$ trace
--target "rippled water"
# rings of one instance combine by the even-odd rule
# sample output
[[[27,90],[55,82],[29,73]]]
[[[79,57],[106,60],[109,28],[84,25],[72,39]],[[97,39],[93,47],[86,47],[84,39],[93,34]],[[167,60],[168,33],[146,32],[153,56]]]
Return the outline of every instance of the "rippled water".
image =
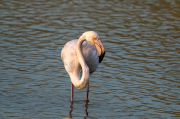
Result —
[[[154,0],[129,1],[117,0],[112,1],[104,0],[94,1],[58,0],[44,1],[2,0],[0,3],[0,94],[0,119],[12,118],[16,119],[25,118],[35,118],[39,119],[54,118],[67,118],[72,116],[75,119],[85,118],[89,119],[120,118],[180,118],[180,46],[180,0],[162,0],[158,1]],[[89,30],[92,30],[98,33],[107,52],[105,57],[98,69],[92,76],[90,80],[90,102],[86,104],[85,99],[86,93],[86,89],[80,90],[75,89],[75,101],[71,107],[70,100],[70,80],[68,75],[65,70],[60,58],[60,52],[65,43],[70,40],[79,38],[82,33]]]

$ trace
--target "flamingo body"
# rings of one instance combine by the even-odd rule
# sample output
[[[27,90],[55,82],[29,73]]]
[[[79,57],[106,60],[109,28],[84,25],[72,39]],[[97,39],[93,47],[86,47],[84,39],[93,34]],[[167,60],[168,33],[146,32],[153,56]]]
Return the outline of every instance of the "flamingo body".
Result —
[[[75,53],[75,49],[78,39],[74,40],[72,40],[66,43],[64,47],[61,52],[61,58],[64,64],[64,66],[69,75],[73,75],[77,76],[78,75],[79,77],[79,73],[80,73],[82,69],[78,59]],[[82,45],[82,54],[86,63],[89,68],[90,72],[88,73],[92,74],[98,67],[99,63],[99,58],[98,53],[95,46],[92,45],[86,41],[84,41]]]

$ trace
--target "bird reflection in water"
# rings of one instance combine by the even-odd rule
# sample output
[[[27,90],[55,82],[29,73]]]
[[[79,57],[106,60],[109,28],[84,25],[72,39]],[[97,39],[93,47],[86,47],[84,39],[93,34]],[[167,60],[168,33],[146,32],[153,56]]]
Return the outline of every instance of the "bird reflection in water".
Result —
[[[86,116],[83,118],[86,119],[87,116],[88,118],[88,111],[87,113],[88,106],[88,102],[90,102],[86,100],[85,109]],[[72,114],[71,114],[73,110],[73,102],[71,102],[69,114],[69,117],[72,118]]]
[[[71,102],[69,114],[69,117],[72,118],[72,114],[71,113],[73,109],[73,102]]]

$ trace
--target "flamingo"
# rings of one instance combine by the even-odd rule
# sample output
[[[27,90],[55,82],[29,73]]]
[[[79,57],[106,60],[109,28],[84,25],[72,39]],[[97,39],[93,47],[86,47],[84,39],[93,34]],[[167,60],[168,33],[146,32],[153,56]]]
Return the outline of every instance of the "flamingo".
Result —
[[[67,42],[61,51],[61,60],[63,61],[65,69],[69,75],[71,80],[71,102],[73,102],[74,88],[75,87],[78,89],[82,89],[86,86],[87,86],[86,101],[90,101],[88,100],[89,88],[89,79],[91,75],[98,67],[99,63],[101,63],[104,57],[105,53],[104,47],[101,42],[97,33],[93,31],[87,31],[82,34],[79,39],[68,41],[70,42]],[[81,77],[81,73],[82,71],[82,75]]]

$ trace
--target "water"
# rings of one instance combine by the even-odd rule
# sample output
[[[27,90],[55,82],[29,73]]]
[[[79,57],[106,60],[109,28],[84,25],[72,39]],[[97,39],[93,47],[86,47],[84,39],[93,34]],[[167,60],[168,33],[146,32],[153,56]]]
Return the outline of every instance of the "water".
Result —
[[[180,57],[180,0],[163,0],[159,1],[153,0],[131,1],[109,1],[103,0],[97,1],[55,0],[33,1],[11,0],[12,1],[2,0],[0,3],[0,94],[0,119],[7,119],[12,118],[17,119],[25,118],[28,119],[67,118],[71,117],[75,119],[85,118],[90,119],[130,118],[134,119],[145,118],[180,118]],[[80,90],[75,89],[74,95],[75,101],[71,107],[70,100],[70,80],[68,75],[65,70],[60,58],[60,52],[65,43],[70,40],[79,38],[82,33],[89,30],[97,31],[106,50],[106,56],[96,72],[92,76],[90,80],[90,92],[89,99],[90,101],[87,105],[85,101],[86,93],[86,89]]]

